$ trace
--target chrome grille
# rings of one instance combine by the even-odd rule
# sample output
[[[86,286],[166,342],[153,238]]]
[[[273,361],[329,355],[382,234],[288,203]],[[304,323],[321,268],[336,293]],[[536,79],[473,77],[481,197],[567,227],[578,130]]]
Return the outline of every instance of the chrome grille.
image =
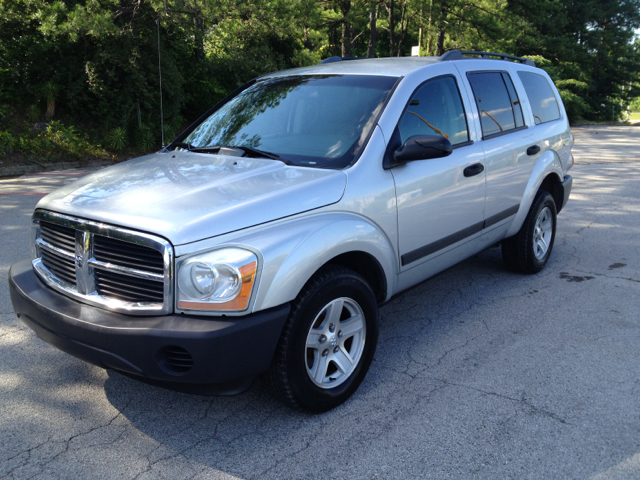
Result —
[[[93,241],[93,255],[96,260],[103,262],[128,268],[132,268],[139,269],[159,274],[163,274],[164,268],[163,256],[160,252],[149,248],[99,235],[95,235]]]
[[[169,313],[172,307],[173,249],[169,243],[158,237],[121,228],[39,210],[34,213],[33,221],[35,232],[36,257],[33,263],[36,271],[44,281],[54,288],[87,303],[131,314],[150,314]]]
[[[41,238],[51,244],[59,248],[67,250],[71,253],[75,253],[75,230],[64,226],[42,221],[41,226]]]
[[[41,222],[40,239],[40,243],[44,248],[40,249],[43,264],[53,273],[61,279],[74,286],[76,285],[75,259],[75,230],[67,227],[46,222]]]
[[[101,295],[107,297],[112,297],[131,302],[162,302],[164,297],[164,286],[162,282],[142,279],[106,270],[96,269],[94,274],[96,285],[96,291]]]
[[[95,269],[94,274],[96,291],[103,296],[112,297],[131,302],[162,302],[164,294],[163,274],[164,270],[164,263],[162,254],[158,251],[146,247],[100,235],[93,235],[93,258],[100,263],[92,263]],[[159,279],[134,277],[130,274],[112,270],[114,266],[159,274]]]
[[[75,264],[73,258],[64,257],[55,252],[44,249],[43,248],[41,256],[43,264],[53,273],[71,285],[76,285]]]

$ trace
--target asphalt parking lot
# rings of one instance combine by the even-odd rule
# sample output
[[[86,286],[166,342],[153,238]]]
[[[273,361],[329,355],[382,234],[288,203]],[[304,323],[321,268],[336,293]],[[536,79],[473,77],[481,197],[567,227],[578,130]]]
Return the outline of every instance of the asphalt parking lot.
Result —
[[[450,478],[553,478],[640,479],[640,127],[592,127],[575,129],[574,191],[566,208],[560,215],[554,252],[545,270],[536,276],[522,276],[505,271],[498,248],[490,249],[399,296],[381,309],[381,336],[374,363],[359,391],[344,405],[324,415],[299,414],[280,405],[257,383],[247,393],[233,397],[205,397],[176,393],[139,383],[119,374],[88,365],[43,343],[13,315],[6,282],[10,264],[29,255],[28,232],[30,214],[41,195],[88,172],[75,170],[0,180],[0,413],[0,478],[174,479],[341,478],[367,479]]]

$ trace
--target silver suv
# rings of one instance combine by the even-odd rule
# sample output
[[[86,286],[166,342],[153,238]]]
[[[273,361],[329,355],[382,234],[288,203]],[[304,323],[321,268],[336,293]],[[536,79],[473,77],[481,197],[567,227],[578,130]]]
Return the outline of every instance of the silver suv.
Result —
[[[110,167],[66,186],[42,199],[33,214],[32,258],[13,264],[10,273],[11,297],[16,314],[45,341],[84,360],[154,384],[196,393],[239,393],[248,387],[261,374],[277,395],[292,407],[320,412],[341,404],[359,387],[371,363],[378,338],[378,307],[395,295],[482,250],[501,242],[506,266],[517,272],[536,273],[546,265],[553,247],[557,215],[571,194],[572,138],[563,104],[550,78],[530,60],[493,53],[451,51],[441,57],[358,59],[329,58],[318,65],[273,73],[254,80],[224,99],[162,151]]]

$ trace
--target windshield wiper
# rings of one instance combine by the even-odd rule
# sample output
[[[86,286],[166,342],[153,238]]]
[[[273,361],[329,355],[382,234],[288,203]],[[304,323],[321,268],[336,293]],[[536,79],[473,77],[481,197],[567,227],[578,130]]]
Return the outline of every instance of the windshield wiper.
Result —
[[[292,165],[292,162],[281,158],[277,154],[260,150],[249,146],[239,146],[215,145],[203,147],[199,147],[186,143],[178,142],[173,145],[177,148],[181,148],[189,150],[190,152],[201,153],[210,153],[208,152],[216,153],[223,147],[238,149],[243,151],[247,154],[250,154],[255,157],[262,157],[280,161],[288,165]]]
[[[231,148],[237,148],[251,154],[260,156],[275,160],[281,161],[287,165],[292,163],[283,159],[278,155],[274,153],[263,151],[252,147],[244,146],[231,146]]]
[[[216,152],[221,148],[218,145],[202,147],[192,145],[188,143],[181,142],[177,142],[173,144],[175,148],[180,148],[188,150],[190,152]]]
[[[196,152],[215,152],[219,151],[220,147],[221,146],[210,146],[206,147],[194,147],[189,151]]]
[[[194,149],[195,147],[189,143],[177,142],[173,144],[175,151],[175,148],[180,148],[185,149],[190,151]]]

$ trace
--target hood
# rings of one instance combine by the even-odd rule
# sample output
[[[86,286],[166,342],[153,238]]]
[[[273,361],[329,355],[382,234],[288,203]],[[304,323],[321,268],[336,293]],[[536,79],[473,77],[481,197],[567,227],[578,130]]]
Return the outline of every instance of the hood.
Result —
[[[343,171],[287,166],[281,161],[183,152],[167,152],[145,156],[107,168],[71,183],[43,198],[36,207],[61,213],[153,233],[165,237],[176,246],[238,230],[328,205],[339,201],[345,191],[347,176]]]

